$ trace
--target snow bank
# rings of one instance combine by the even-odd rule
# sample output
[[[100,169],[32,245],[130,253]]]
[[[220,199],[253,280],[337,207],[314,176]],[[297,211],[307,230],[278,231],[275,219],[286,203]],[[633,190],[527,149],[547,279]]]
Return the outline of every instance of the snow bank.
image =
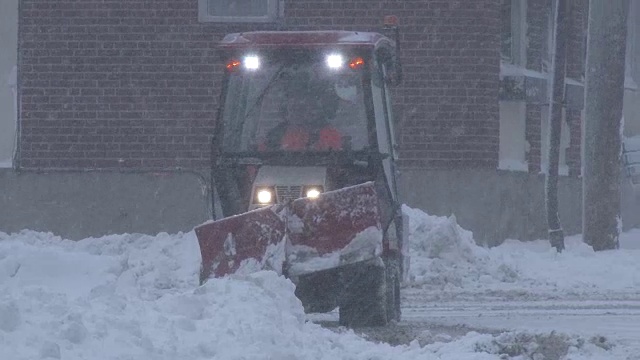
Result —
[[[476,245],[471,232],[463,229],[457,224],[455,216],[445,217],[431,216],[421,211],[404,206],[403,211],[409,215],[410,221],[409,237],[411,262],[410,269],[410,281],[413,286],[430,287],[440,290],[448,290],[475,289],[482,288],[489,284],[513,283],[519,278],[517,270],[501,261],[494,261],[489,250]]]
[[[423,346],[416,340],[406,347],[368,342],[347,329],[336,333],[308,321],[291,282],[271,270],[210,280],[203,287],[198,284],[200,256],[195,233],[150,236],[131,234],[86,239],[75,243],[50,234],[24,231],[13,235],[0,233],[0,359],[302,359],[526,359],[525,353],[504,355],[509,343],[523,343],[514,332],[498,336],[470,333],[459,339],[441,338],[438,342]],[[411,218],[412,285],[441,290],[435,294],[468,292],[476,295],[487,289],[564,289],[602,291],[593,288],[628,290],[627,286],[637,286],[638,265],[632,260],[638,258],[637,250],[595,253],[571,238],[566,252],[557,255],[543,241],[525,244],[509,242],[497,248],[487,249],[475,245],[471,233],[460,228],[454,218],[433,217],[405,207]],[[566,348],[572,359],[613,358],[608,350],[588,340],[568,338]],[[539,337],[526,341],[528,350],[542,345]],[[597,277],[599,267],[607,269],[608,275]],[[569,274],[560,280],[554,275],[559,271]],[[623,238],[623,245],[634,241]]]
[[[640,242],[640,229],[621,235],[621,250],[596,252],[589,246],[583,243],[580,236],[566,237],[566,250],[559,254],[544,240],[528,242],[509,240],[500,246],[489,249],[476,245],[471,232],[462,229],[457,223],[455,217],[438,217],[428,215],[421,211],[404,206],[403,211],[410,215],[410,229],[409,233],[411,264],[410,269],[410,286],[438,290],[433,292],[434,298],[463,293],[488,293],[496,291],[508,291],[521,294],[574,295],[590,294],[606,297],[640,293]]]
[[[368,342],[350,331],[334,332],[307,321],[301,304],[294,294],[294,284],[270,270],[210,280],[203,286],[198,286],[199,256],[197,242],[193,233],[155,236],[133,235],[112,236],[75,242],[61,239],[50,234],[25,231],[14,235],[0,234],[0,359],[336,359],[497,359],[496,355],[478,350],[476,344],[491,340],[487,335],[470,334],[446,348],[437,344],[421,347],[416,340],[411,346],[396,347]]]

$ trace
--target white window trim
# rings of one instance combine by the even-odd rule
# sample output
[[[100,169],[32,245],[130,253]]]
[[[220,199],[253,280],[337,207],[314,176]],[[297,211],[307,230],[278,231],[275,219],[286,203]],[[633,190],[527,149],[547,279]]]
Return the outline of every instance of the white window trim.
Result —
[[[262,23],[275,22],[280,18],[284,17],[284,0],[263,0],[268,2],[268,14],[261,16],[218,16],[210,15],[208,11],[208,0],[198,0],[198,20],[201,22],[218,22],[222,23],[237,22],[247,22]]]
[[[15,133],[13,141],[13,147],[11,157],[10,159],[4,159],[0,158],[0,168],[11,168],[13,165],[13,160],[15,157],[17,149],[17,125],[18,127],[17,113],[18,109],[17,105],[17,65],[12,67],[12,69],[8,75],[6,84],[11,90],[12,95],[13,99],[14,121],[16,125]]]

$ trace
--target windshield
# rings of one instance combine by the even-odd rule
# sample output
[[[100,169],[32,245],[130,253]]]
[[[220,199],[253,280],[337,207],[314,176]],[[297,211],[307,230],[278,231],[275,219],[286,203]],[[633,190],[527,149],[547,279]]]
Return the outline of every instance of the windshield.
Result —
[[[316,151],[363,150],[367,147],[366,115],[363,94],[361,69],[352,70],[348,65],[340,68],[329,68],[324,61],[291,62],[283,60],[262,64],[255,69],[238,69],[230,75],[223,115],[224,127],[223,148],[225,152],[282,151]]]

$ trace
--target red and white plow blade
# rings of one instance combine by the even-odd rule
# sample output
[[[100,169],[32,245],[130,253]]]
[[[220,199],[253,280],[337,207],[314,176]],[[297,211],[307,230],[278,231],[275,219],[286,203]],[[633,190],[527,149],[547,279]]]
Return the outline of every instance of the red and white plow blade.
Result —
[[[382,236],[378,196],[373,182],[363,184],[324,193],[315,199],[305,198],[298,199],[286,204],[276,205],[200,225],[195,230],[199,242],[202,258],[202,281],[211,276],[220,277],[237,272],[251,272],[267,268],[281,272],[283,263],[286,262],[291,276],[328,269],[374,258],[382,253]]]

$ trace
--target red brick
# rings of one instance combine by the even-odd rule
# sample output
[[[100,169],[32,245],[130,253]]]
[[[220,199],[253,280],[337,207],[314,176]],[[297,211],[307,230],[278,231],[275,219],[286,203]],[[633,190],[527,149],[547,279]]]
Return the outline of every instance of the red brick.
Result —
[[[211,135],[215,119],[221,72],[214,44],[227,32],[283,28],[275,24],[214,24],[197,22],[197,1],[97,0],[70,1],[60,0],[23,0],[21,4],[19,41],[22,108],[21,166],[27,168],[140,168],[207,167]],[[497,167],[499,135],[498,112],[500,25],[500,0],[358,1],[286,1],[284,23],[292,30],[330,29],[377,30],[386,14],[400,15],[405,83],[394,91],[396,116],[400,127],[402,165],[409,167]],[[44,146],[56,148],[56,152],[40,151]]]

